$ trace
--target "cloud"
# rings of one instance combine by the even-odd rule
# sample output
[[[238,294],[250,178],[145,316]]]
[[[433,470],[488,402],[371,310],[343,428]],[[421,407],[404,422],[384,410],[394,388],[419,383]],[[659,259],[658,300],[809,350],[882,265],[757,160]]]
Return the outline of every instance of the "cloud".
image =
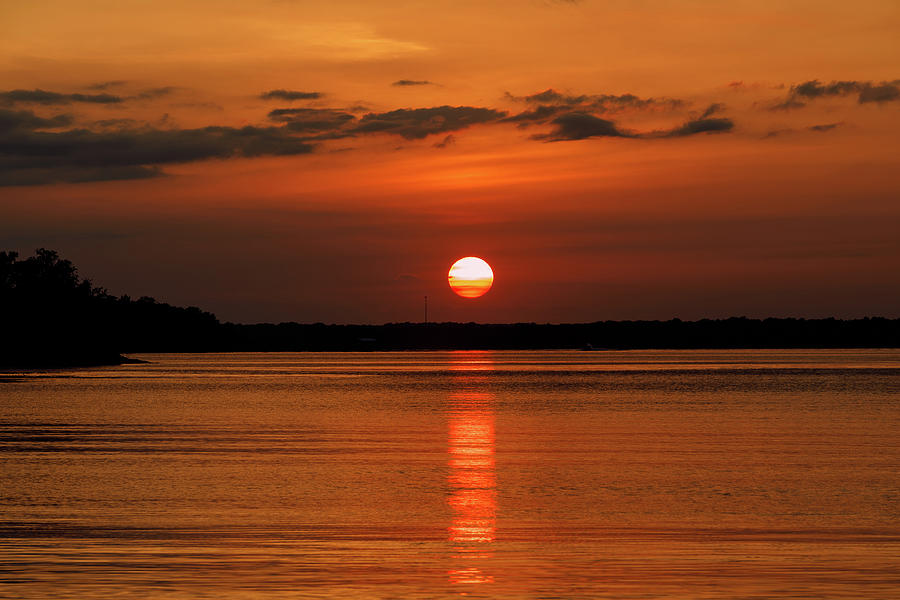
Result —
[[[721,103],[713,103],[701,114],[700,119],[706,119],[714,114],[724,111],[725,105]]]
[[[701,118],[695,120],[689,121],[678,127],[666,132],[662,132],[661,137],[682,137],[704,133],[724,133],[732,130],[734,126],[733,120],[726,118]]]
[[[761,139],[768,139],[795,132],[794,130],[789,128],[782,128],[784,129],[772,130],[766,133]]]
[[[358,119],[354,115],[339,109],[284,108],[269,111],[268,117],[276,126],[249,126],[241,128],[214,126],[192,129],[164,129],[139,121],[124,119],[94,121],[91,129],[79,128],[53,132],[40,130],[71,126],[72,118],[65,114],[44,119],[30,111],[0,110],[0,185],[21,185],[156,177],[164,174],[161,168],[168,164],[205,160],[272,155],[299,155],[314,152],[315,141],[385,133],[412,139],[421,139],[429,135],[459,130],[475,124],[497,121],[505,116],[505,112],[484,108],[464,106],[440,106],[431,108],[401,109],[383,113],[369,113]],[[435,146],[445,147],[453,143],[456,138],[449,134]]]
[[[16,111],[0,109],[0,134],[17,130],[28,130],[43,129],[64,127],[72,124],[72,117],[69,115],[62,114],[49,118],[44,118],[37,116],[31,111]]]
[[[856,81],[835,81],[825,85],[821,84],[818,80],[811,80],[804,83],[795,85],[791,87],[791,95],[809,98],[814,98],[822,96],[846,95],[852,93],[860,91],[862,84]]]
[[[807,102],[814,99],[826,97],[838,97],[856,95],[858,103],[862,104],[875,102],[880,103],[900,100],[900,81],[896,81],[875,83],[871,81],[858,81],[854,80],[840,81],[833,81],[825,85],[817,80],[810,80],[803,83],[792,85],[786,99],[770,107],[770,110],[782,110],[806,107]]]
[[[212,102],[184,102],[175,104],[171,106],[177,107],[197,109],[207,110],[224,111],[224,107],[216,103]]]
[[[445,149],[457,141],[452,133],[475,125],[510,122],[520,126],[545,123],[551,131],[530,137],[542,141],[570,141],[601,137],[649,139],[731,131],[734,125],[731,119],[716,117],[725,107],[716,102],[697,112],[700,116],[669,130],[642,133],[628,130],[602,115],[606,112],[631,108],[656,111],[681,105],[682,101],[665,98],[641,98],[632,94],[612,95],[573,95],[549,89],[528,96],[508,98],[527,104],[526,110],[513,116],[502,110],[484,107],[450,105],[361,113],[352,108],[281,107],[268,112],[269,125],[241,127],[215,126],[192,129],[178,128],[163,122],[151,123],[124,118],[92,121],[89,128],[70,128],[73,122],[71,115],[39,116],[30,111],[0,110],[0,185],[28,184],[156,177],[163,175],[165,165],[203,160],[276,155],[301,155],[313,152],[320,141],[389,134],[413,141],[439,135],[431,146]],[[0,93],[0,103],[29,102],[37,104],[63,104],[71,102],[123,102],[122,98],[108,94],[64,94],[39,90],[14,90]],[[271,89],[259,97],[266,99],[295,100],[321,98],[321,93]],[[177,87],[149,88],[127,99],[154,99],[172,93]],[[877,89],[871,93],[878,98],[890,96],[890,90]],[[403,85],[423,85],[428,83],[403,80]],[[802,93],[814,93],[815,86],[807,86]]]
[[[605,113],[628,108],[643,110],[673,109],[684,104],[680,100],[665,98],[641,98],[632,94],[614,95],[577,95],[563,94],[551,88],[539,93],[523,97],[516,97],[507,93],[507,98],[537,105],[531,109],[504,119],[504,122],[513,122],[525,127],[535,123],[550,123],[556,127],[550,133],[533,135],[532,139],[547,141],[559,141],[578,140],[594,137],[624,137],[649,139],[664,137],[681,137],[703,133],[723,132],[730,131],[734,124],[729,118],[711,118],[725,109],[725,104],[716,102],[708,105],[698,117],[670,130],[640,133],[623,130],[612,121],[601,117]]]
[[[900,99],[900,89],[895,83],[883,83],[879,85],[867,86],[861,90],[858,99],[858,103],[882,102],[894,101]]]
[[[806,103],[797,100],[793,98],[787,98],[787,99],[779,103],[769,107],[768,110],[775,111],[796,109],[805,107]]]
[[[127,82],[123,80],[110,80],[112,81],[98,82],[87,86],[87,89],[94,90],[106,90],[112,87],[117,87],[126,84]]]
[[[515,122],[520,124],[520,127],[528,126],[529,124],[546,122],[551,118],[561,112],[568,110],[566,106],[560,106],[541,104],[532,109],[525,111],[505,119],[506,122]]]
[[[0,103],[6,104],[25,103],[48,105],[54,105],[69,104],[74,102],[108,104],[113,103],[119,103],[123,101],[121,97],[105,93],[97,94],[82,94],[78,93],[66,94],[37,89],[33,90],[16,89],[0,93]]]
[[[535,139],[555,141],[583,139],[587,137],[629,137],[608,121],[598,116],[623,112],[629,110],[648,110],[655,111],[675,109],[683,105],[683,101],[667,98],[641,98],[632,94],[613,95],[609,94],[593,95],[580,95],[564,94],[551,88],[541,92],[521,97],[506,93],[507,99],[532,105],[534,107],[504,119],[504,121],[516,123],[522,128],[537,124],[552,122],[556,126],[556,130],[549,134],[531,136]],[[723,105],[716,104],[709,107],[714,111],[719,110]]]
[[[94,121],[93,120],[92,125],[103,128],[134,128],[141,124],[142,122],[135,119],[127,118],[114,118],[112,119],[106,119]]]
[[[551,88],[545,91],[522,97],[518,97],[506,92],[506,98],[511,100],[548,106],[566,107],[584,112],[599,113],[606,113],[617,112],[630,109],[637,110],[670,110],[683,106],[684,102],[680,100],[669,98],[641,98],[632,94],[621,94],[577,95],[563,94]]]
[[[414,80],[402,79],[392,83],[391,86],[401,86],[399,87],[410,86],[433,85],[433,83],[427,80]]]
[[[475,124],[485,123],[500,120],[508,113],[492,109],[466,106],[438,106],[440,107],[409,109],[400,109],[383,113],[369,113],[363,116],[356,127],[350,131],[354,133],[389,133],[399,135],[407,139],[420,139],[432,134],[460,130]]]
[[[843,125],[843,121],[834,123],[815,125],[808,127],[809,130],[819,132],[825,132],[830,131],[838,127]]]
[[[563,94],[549,87],[548,89],[541,92],[526,96],[515,96],[507,92],[506,97],[512,100],[533,103],[558,104],[570,106],[576,105],[586,101],[589,97],[585,95],[576,96]]]
[[[264,100],[271,100],[275,99],[291,101],[296,100],[307,100],[318,99],[322,97],[322,94],[318,92],[311,92],[293,91],[281,89],[267,91],[261,94],[260,98]]]
[[[805,130],[823,133],[827,132],[844,125],[843,121],[834,123],[823,124],[806,127]],[[802,131],[790,128],[783,128],[781,129],[771,130],[764,135],[761,139],[768,139],[789,134],[796,134]]]
[[[456,138],[453,134],[449,134],[441,141],[434,144],[433,143],[433,147],[442,149],[447,147],[456,143]]]
[[[486,108],[463,106],[439,106],[427,108],[402,109],[381,113],[367,113],[358,119],[348,112],[337,109],[284,108],[270,111],[268,115],[270,120],[283,124],[284,129],[295,132],[318,133],[314,140],[335,139],[371,134],[394,134],[410,140],[424,138],[429,135],[461,130],[472,125],[497,121],[506,116],[505,112]]]
[[[286,129],[296,132],[314,132],[340,129],[355,119],[354,115],[338,110],[332,109],[286,108],[273,110],[268,113],[268,118],[275,122],[284,123]]]
[[[173,86],[166,86],[164,87],[154,88],[143,91],[136,95],[135,98],[140,99],[153,99],[168,95],[179,89]]]
[[[75,129],[56,133],[14,129],[0,134],[0,185],[42,184],[61,181],[72,182],[93,180],[141,178],[161,175],[159,165],[217,158],[248,157],[267,155],[292,155],[312,152],[312,145],[288,134],[283,128],[242,127],[206,127],[198,129],[166,130],[146,129],[103,132]]]
[[[579,140],[594,137],[633,137],[617,128],[612,121],[606,120],[584,112],[572,112],[556,118],[552,122],[556,129],[548,134],[532,135],[532,139],[548,141],[558,141]]]

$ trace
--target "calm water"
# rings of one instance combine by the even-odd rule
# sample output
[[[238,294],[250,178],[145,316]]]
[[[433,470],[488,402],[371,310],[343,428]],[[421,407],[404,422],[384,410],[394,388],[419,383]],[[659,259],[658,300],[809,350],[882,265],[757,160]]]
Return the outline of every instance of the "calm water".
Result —
[[[153,364],[0,376],[0,597],[5,598],[772,598],[900,598],[900,351],[482,352],[424,353],[145,355]]]

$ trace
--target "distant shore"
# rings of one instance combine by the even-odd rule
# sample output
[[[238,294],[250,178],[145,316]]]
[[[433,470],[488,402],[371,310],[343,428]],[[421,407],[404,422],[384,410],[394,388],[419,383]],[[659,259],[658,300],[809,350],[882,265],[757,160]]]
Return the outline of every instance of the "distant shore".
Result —
[[[677,319],[665,321],[607,321],[577,324],[548,324],[526,323],[503,324],[453,323],[391,323],[380,325],[342,325],[286,323],[276,324],[239,324],[215,322],[200,332],[162,326],[138,334],[111,339],[107,350],[94,348],[89,351],[69,346],[52,351],[16,353],[14,348],[4,348],[0,358],[0,367],[8,369],[88,367],[143,362],[124,355],[139,353],[238,352],[336,352],[446,350],[521,350],[564,349],[593,351],[639,349],[780,349],[900,348],[900,319],[870,318],[848,320],[828,319],[750,319],[739,317],[719,320],[682,321]]]
[[[848,320],[779,318],[753,319],[735,317],[726,319],[689,321],[675,319],[664,321],[607,321],[567,324],[515,323],[508,324],[448,323],[392,323],[381,325],[338,325],[289,323],[245,325],[226,323],[220,325],[218,343],[210,345],[209,351],[286,351],[447,350],[583,349],[588,350],[657,349],[864,348],[900,348],[900,319],[870,318]],[[135,353],[142,350],[127,348]],[[163,344],[158,351],[166,351]]]
[[[81,368],[107,366],[115,366],[125,364],[143,364],[149,362],[113,353],[115,354],[91,355],[72,355],[32,356],[8,359],[0,362],[0,369],[11,370],[56,369]]]

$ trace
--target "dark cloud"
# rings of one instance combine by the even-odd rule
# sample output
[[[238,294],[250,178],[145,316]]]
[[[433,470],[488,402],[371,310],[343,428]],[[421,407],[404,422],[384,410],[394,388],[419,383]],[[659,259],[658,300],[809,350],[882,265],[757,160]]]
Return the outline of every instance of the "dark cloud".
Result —
[[[534,124],[551,123],[556,127],[551,133],[532,136],[533,139],[551,141],[574,140],[592,137],[632,137],[632,134],[625,133],[609,121],[598,116],[630,110],[671,110],[683,105],[682,101],[668,98],[641,98],[633,94],[613,95],[580,95],[564,94],[551,88],[538,93],[521,97],[506,94],[507,99],[526,103],[534,106],[503,121],[517,123],[520,129]],[[723,106],[717,104],[710,107],[714,112]]]
[[[313,92],[293,91],[281,89],[267,91],[261,94],[259,98],[266,100],[271,100],[275,99],[291,101],[296,100],[307,100],[318,99],[322,97],[322,94],[318,92]]]
[[[72,117],[69,115],[61,114],[48,118],[44,118],[37,116],[31,111],[16,111],[0,109],[0,134],[17,130],[31,130],[64,127],[72,124]]]
[[[284,123],[286,128],[295,132],[317,132],[329,130],[339,130],[355,119],[354,115],[339,110],[331,109],[289,108],[272,110],[268,114],[268,118],[275,122]]]
[[[877,85],[867,86],[861,90],[858,99],[858,103],[882,102],[894,101],[900,99],[900,88],[894,83],[884,83]]]
[[[289,135],[281,128],[242,127],[207,127],[199,129],[169,130],[142,129],[101,132],[77,129],[54,133],[15,129],[0,135],[0,184],[8,185],[149,177],[159,175],[159,165],[217,158],[305,154],[314,150],[312,145]]]
[[[202,160],[271,155],[298,155],[313,152],[316,142],[374,134],[391,134],[413,141],[442,133],[433,147],[445,148],[457,142],[452,133],[480,123],[513,122],[520,124],[547,123],[553,127],[549,133],[534,135],[532,139],[551,141],[579,140],[596,137],[623,137],[634,138],[679,137],[701,133],[729,131],[734,126],[730,119],[709,117],[723,109],[723,104],[710,104],[699,117],[672,130],[641,134],[622,129],[615,123],[598,115],[611,105],[645,107],[678,101],[645,99],[629,94],[617,96],[566,95],[551,89],[519,99],[529,104],[528,110],[509,118],[506,112],[490,108],[467,106],[444,106],[400,109],[357,116],[348,108],[276,108],[267,114],[272,126],[179,128],[168,125],[166,116],[155,124],[123,118],[94,121],[89,128],[48,131],[72,126],[71,115],[44,117],[29,111],[0,110],[0,185],[156,177],[162,174],[161,168],[169,164]],[[121,102],[119,96],[66,94],[36,90],[16,90],[0,93],[0,101],[57,104],[72,102]],[[273,90],[263,94],[262,98],[287,100],[320,98],[320,93]],[[131,98],[157,98],[173,92],[173,87],[150,88]]]
[[[809,98],[814,98],[824,96],[846,95],[852,93],[859,92],[864,84],[856,81],[835,81],[825,85],[821,84],[818,80],[811,80],[791,87],[791,95]]]
[[[762,139],[768,139],[780,136],[794,132],[794,130],[789,128],[783,128],[785,129],[772,130],[768,132],[764,135]]]
[[[610,94],[590,95],[576,95],[564,94],[552,89],[548,89],[542,92],[522,97],[513,96],[507,92],[506,97],[511,100],[548,106],[566,107],[592,113],[604,113],[617,112],[630,109],[637,110],[669,110],[677,108],[683,105],[683,101],[669,98],[641,98],[632,94],[614,95]]]
[[[823,133],[827,132],[844,125],[843,121],[834,123],[823,124],[806,127],[805,130]],[[789,128],[784,128],[782,129],[772,130],[766,133],[761,139],[768,139],[789,134],[796,134],[802,132],[795,129]]]
[[[815,125],[808,127],[809,130],[819,132],[825,132],[830,131],[838,127],[843,125],[843,121],[834,123]]]
[[[528,126],[529,124],[546,122],[551,118],[561,112],[568,110],[566,106],[540,104],[533,109],[525,111],[507,118],[503,121],[519,123],[520,127]]]
[[[556,129],[550,133],[532,136],[533,139],[551,141],[579,140],[594,137],[634,137],[616,128],[615,123],[584,112],[572,112],[555,118],[552,122]]]
[[[391,86],[401,86],[399,87],[408,86],[434,85],[433,83],[427,80],[414,80],[402,79],[392,83]]]
[[[725,105],[721,103],[714,103],[710,105],[705,110],[701,115],[699,119],[705,119],[717,113],[721,112],[725,109]]]
[[[140,125],[143,122],[130,118],[116,118],[112,119],[104,119],[91,122],[93,126],[104,128],[134,128]]]
[[[662,133],[662,137],[681,137],[705,133],[724,133],[732,130],[734,126],[733,120],[726,118],[700,118],[685,123],[681,126]]]
[[[550,133],[534,135],[532,139],[548,141],[579,140],[594,137],[624,137],[648,139],[666,137],[681,137],[704,133],[727,132],[735,126],[729,118],[710,118],[725,109],[724,104],[714,103],[708,106],[699,117],[670,130],[641,133],[630,132],[622,129],[612,121],[602,118],[590,110],[569,110],[570,106],[582,107],[586,103],[596,107],[600,103],[609,101],[610,96],[565,96],[551,89],[525,98],[525,102],[547,102],[551,104],[540,104],[535,108],[505,119],[506,122],[518,122],[520,127],[533,123],[540,123],[548,120],[555,128]],[[630,95],[616,96],[614,101],[624,104],[631,103],[640,106],[648,106],[648,101]]]
[[[787,110],[796,109],[805,107],[806,103],[797,100],[793,98],[788,98],[783,101],[768,108],[772,111]]]
[[[442,141],[433,144],[433,147],[438,148],[445,148],[456,143],[456,137],[451,134],[445,137]]]
[[[179,89],[173,86],[166,86],[164,87],[154,88],[143,91],[136,95],[135,98],[140,99],[153,99],[168,95]]]
[[[122,80],[111,80],[113,81],[100,82],[92,84],[87,86],[87,89],[94,90],[106,90],[112,87],[117,87],[123,85],[128,82]]]
[[[804,107],[809,100],[825,97],[836,97],[856,95],[859,104],[875,102],[880,103],[900,100],[900,89],[898,81],[876,83],[869,81],[833,81],[825,85],[816,79],[791,86],[788,97],[770,108],[770,110],[780,110]]]
[[[464,106],[438,106],[440,107],[409,109],[401,109],[383,113],[369,113],[363,116],[351,133],[389,133],[399,135],[407,139],[420,139],[432,134],[459,130],[477,124],[496,121],[506,116],[505,112],[492,109]]]
[[[171,106],[186,108],[221,111],[224,111],[224,107],[220,105],[213,102],[184,102],[182,103],[174,104]]]
[[[37,89],[33,90],[16,89],[0,93],[0,103],[6,104],[25,103],[48,105],[54,105],[69,104],[74,102],[108,104],[113,103],[119,103],[123,101],[121,97],[109,94],[82,94],[78,93],[66,94]]]
[[[570,106],[579,104],[587,100],[588,96],[584,95],[575,96],[571,95],[565,95],[551,88],[549,88],[545,91],[522,97],[515,96],[507,92],[506,97],[513,100],[533,103],[554,104],[558,104]]]
[[[165,129],[129,119],[94,121],[95,130],[81,128],[55,132],[39,130],[69,126],[73,120],[65,114],[45,119],[29,111],[0,110],[0,185],[17,185],[155,177],[162,174],[161,167],[169,164],[211,159],[223,159],[269,155],[297,155],[313,152],[316,140],[337,139],[372,133],[389,133],[409,139],[420,139],[429,135],[459,130],[475,124],[497,121],[507,113],[486,108],[441,106],[431,108],[403,109],[382,113],[368,113],[360,119],[349,113],[336,109],[285,108],[273,110],[267,116],[279,126],[261,127],[207,127],[196,129]],[[447,136],[436,146],[445,147],[453,143],[453,136]],[[316,134],[299,137],[297,133]]]

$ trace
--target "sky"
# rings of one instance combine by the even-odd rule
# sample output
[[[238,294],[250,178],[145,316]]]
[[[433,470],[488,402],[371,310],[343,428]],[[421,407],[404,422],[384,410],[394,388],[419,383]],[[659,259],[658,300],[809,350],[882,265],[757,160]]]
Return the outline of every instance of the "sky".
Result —
[[[201,307],[230,322],[375,323],[421,321],[427,294],[430,321],[585,322],[597,320],[748,317],[900,317],[900,4],[895,0],[662,1],[658,0],[339,1],[241,0],[190,1],[0,1],[0,248],[30,255],[38,246],[55,249],[108,292]],[[480,256],[494,268],[494,288],[478,299],[457,298],[446,282],[451,263],[464,256]]]

